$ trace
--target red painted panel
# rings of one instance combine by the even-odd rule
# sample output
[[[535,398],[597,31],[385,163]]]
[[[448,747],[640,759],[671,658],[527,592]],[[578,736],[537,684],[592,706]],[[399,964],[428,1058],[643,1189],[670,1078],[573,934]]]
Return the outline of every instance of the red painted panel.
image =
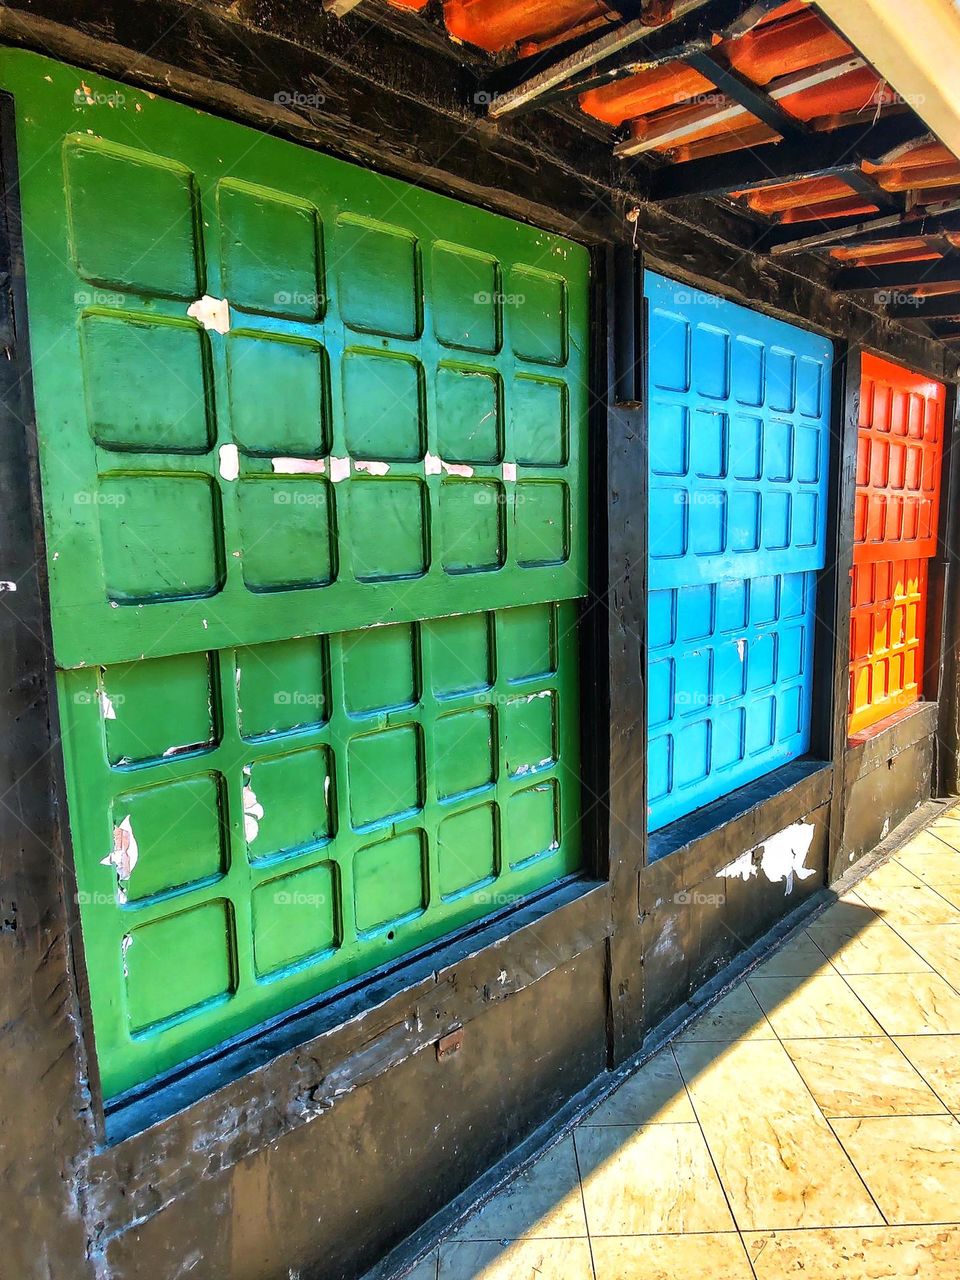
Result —
[[[936,551],[939,509],[945,392],[944,385],[871,355],[863,356],[854,521],[850,682],[850,732],[866,728],[918,699],[921,691],[928,560]]]

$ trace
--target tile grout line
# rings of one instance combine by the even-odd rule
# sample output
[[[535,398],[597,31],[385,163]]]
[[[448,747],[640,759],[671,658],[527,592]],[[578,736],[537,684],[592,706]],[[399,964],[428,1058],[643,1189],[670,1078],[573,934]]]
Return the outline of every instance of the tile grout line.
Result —
[[[598,1280],[593,1248],[592,1234],[587,1209],[582,1173],[576,1136],[578,1125],[571,1131],[571,1139],[578,1178],[578,1186],[580,1194],[589,1251],[593,1280]]]
[[[677,1045],[671,1044],[668,1051],[675,1066],[691,1109],[693,1113],[706,1150],[719,1185],[749,1268],[755,1280],[758,1280],[740,1225],[734,1212],[724,1181],[717,1164],[692,1096],[675,1051]]]

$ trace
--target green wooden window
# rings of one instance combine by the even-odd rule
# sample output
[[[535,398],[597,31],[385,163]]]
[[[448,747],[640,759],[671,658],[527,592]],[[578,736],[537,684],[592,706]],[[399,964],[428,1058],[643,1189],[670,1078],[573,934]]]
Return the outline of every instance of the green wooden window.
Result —
[[[588,254],[572,242],[31,54],[2,51],[0,83],[15,95],[44,519],[69,810],[98,1055],[105,1091],[111,1097],[263,1021],[571,873],[580,867],[576,599],[585,592]]]

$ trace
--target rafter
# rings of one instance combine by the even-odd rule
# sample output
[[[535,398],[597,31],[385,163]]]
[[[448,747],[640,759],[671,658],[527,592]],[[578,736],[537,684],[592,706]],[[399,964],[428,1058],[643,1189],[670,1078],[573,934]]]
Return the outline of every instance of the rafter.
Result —
[[[567,84],[590,73],[605,84],[619,75],[653,68],[709,48],[719,34],[723,39],[747,31],[782,0],[676,0],[670,21],[655,26],[642,17],[616,25],[598,37],[595,33],[576,38],[492,72],[482,88],[489,96],[488,116],[497,119],[546,103],[562,92]]]
[[[777,231],[767,238],[768,250],[774,257],[825,248],[844,247],[914,238],[934,238],[952,231],[960,231],[960,200],[939,206],[930,206],[925,210],[865,219],[857,217],[842,225],[812,234],[797,234],[792,227]]]
[[[915,144],[928,135],[928,128],[910,112],[883,118],[871,125],[851,125],[796,141],[786,141],[712,158],[665,166],[649,177],[648,197],[655,201],[698,195],[720,195],[801,180],[830,176],[842,177],[866,159],[875,164],[884,163],[888,155],[908,143]]]
[[[905,262],[873,266],[848,267],[838,270],[833,285],[834,289],[847,292],[875,289],[909,289],[932,284],[956,283],[960,290],[960,253],[953,253],[934,261]]]
[[[932,296],[915,296],[892,303],[886,308],[888,314],[896,318],[922,320],[960,317],[960,291],[954,294],[940,294]]]

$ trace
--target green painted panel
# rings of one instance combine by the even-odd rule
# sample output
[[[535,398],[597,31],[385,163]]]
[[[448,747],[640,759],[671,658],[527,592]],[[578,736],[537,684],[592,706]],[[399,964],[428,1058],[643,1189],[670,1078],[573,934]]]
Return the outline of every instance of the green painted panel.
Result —
[[[69,812],[96,1042],[104,1088],[110,1097],[580,869],[576,597],[584,592],[588,256],[578,245],[21,51],[0,51],[0,83],[16,96],[42,489]],[[205,294],[229,301],[229,329],[205,328],[186,312]]]
[[[35,385],[55,651],[61,667],[255,643],[474,610],[479,586],[487,609],[580,596],[586,588],[585,445],[588,395],[588,253],[568,240],[23,51],[0,51],[0,82],[16,98],[30,319],[34,353],[56,350],[56,360],[36,362]],[[230,331],[203,328],[187,311],[203,295],[228,301]]]
[[[576,604],[564,602],[160,659],[60,672],[59,683],[70,814],[97,1046],[106,1091],[113,1095],[211,1046],[579,869],[580,862]]]

